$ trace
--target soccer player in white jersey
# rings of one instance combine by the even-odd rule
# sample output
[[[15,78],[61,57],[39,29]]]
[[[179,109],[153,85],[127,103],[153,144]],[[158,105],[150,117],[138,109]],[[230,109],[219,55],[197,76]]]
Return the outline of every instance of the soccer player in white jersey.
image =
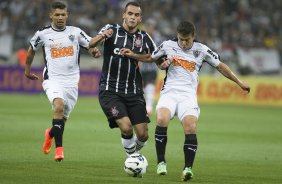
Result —
[[[33,61],[35,53],[39,48],[43,48],[45,63],[45,67],[43,73],[43,88],[52,106],[53,113],[52,128],[47,128],[45,132],[45,140],[43,146],[43,150],[44,154],[48,154],[51,150],[53,138],[55,139],[56,148],[55,151],[55,161],[60,161],[64,159],[64,154],[62,144],[63,135],[65,123],[74,107],[77,101],[78,95],[78,85],[80,73],[79,68],[79,53],[80,47],[88,48],[89,42],[91,38],[83,31],[79,28],[71,26],[66,26],[68,15],[67,7],[66,3],[59,1],[51,3],[51,9],[49,15],[52,21],[51,25],[37,31],[30,41],[30,46],[28,50],[25,68],[25,76],[32,80],[36,80],[40,78],[31,72],[31,65]],[[89,53],[94,57],[100,57],[100,51],[96,48],[90,48]]]
[[[228,66],[220,61],[218,54],[214,52],[204,44],[194,41],[196,33],[195,27],[193,23],[186,21],[182,21],[177,28],[177,39],[163,42],[158,49],[153,52],[152,58],[156,60],[162,57],[166,57],[165,61],[159,64],[160,69],[166,69],[166,75],[158,103],[156,108],[157,112],[157,120],[155,132],[155,143],[158,163],[157,170],[157,174],[161,175],[165,175],[167,174],[165,154],[167,139],[167,129],[170,121],[175,115],[181,121],[185,136],[185,139],[183,147],[185,164],[182,173],[182,181],[187,181],[193,177],[192,168],[195,156],[197,150],[196,123],[199,117],[200,111],[197,100],[198,73],[204,61],[208,62],[212,66],[216,68],[223,75],[236,83],[245,91],[250,92],[250,86],[238,79]]]

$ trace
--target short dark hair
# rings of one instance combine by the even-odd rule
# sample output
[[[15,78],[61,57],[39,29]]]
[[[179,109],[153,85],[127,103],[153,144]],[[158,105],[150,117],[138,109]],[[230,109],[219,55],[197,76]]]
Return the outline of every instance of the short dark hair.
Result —
[[[188,21],[181,21],[177,27],[177,33],[178,33],[184,36],[191,34],[194,36],[196,32],[196,30],[195,26],[192,22]]]
[[[67,3],[63,1],[54,1],[53,3],[52,1],[51,8],[52,10],[57,9],[66,9],[67,7]]]
[[[131,1],[127,3],[124,9],[124,13],[125,12],[127,11],[127,7],[131,5],[133,6],[140,7],[141,11],[142,14],[142,9],[141,4],[137,1]]]

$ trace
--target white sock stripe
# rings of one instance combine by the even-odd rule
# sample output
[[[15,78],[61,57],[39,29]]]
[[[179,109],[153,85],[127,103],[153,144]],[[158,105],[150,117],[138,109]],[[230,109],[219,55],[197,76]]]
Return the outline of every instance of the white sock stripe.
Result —
[[[135,149],[137,147],[135,146],[129,148],[128,147],[124,147],[124,149],[129,150]]]
[[[125,151],[130,154],[134,152],[135,152],[136,148],[136,144],[133,136],[132,138],[128,139],[121,138],[121,141]]]
[[[143,145],[147,142],[143,142],[137,139],[136,142],[136,144],[141,145]]]
[[[199,145],[189,144],[183,144],[185,145],[196,146],[197,147]]]
[[[155,136],[167,137],[167,135],[163,135],[155,134]]]

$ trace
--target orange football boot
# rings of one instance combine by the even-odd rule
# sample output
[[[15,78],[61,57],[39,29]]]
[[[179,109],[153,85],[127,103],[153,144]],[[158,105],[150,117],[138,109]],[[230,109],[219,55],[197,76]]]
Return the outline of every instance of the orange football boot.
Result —
[[[52,145],[53,139],[54,138],[50,137],[49,133],[51,129],[52,128],[47,128],[45,131],[45,138],[44,143],[42,149],[44,153],[44,154],[48,154],[50,152]]]
[[[57,147],[55,150],[55,156],[54,160],[59,162],[63,160],[64,158],[64,151],[63,147]]]

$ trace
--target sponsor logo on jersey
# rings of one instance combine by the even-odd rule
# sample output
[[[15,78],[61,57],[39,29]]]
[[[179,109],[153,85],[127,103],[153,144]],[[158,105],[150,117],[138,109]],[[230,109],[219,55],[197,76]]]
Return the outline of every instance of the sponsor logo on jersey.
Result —
[[[138,35],[138,37],[137,35],[134,39],[134,46],[139,48],[142,47],[143,43],[142,37]]]
[[[218,56],[213,52],[209,49],[207,52],[213,57],[215,58],[213,59],[218,59]]]
[[[35,46],[36,48],[39,43],[41,39],[39,38],[41,37],[37,37],[37,38],[34,44],[34,48]]]
[[[175,66],[180,66],[191,72],[193,72],[195,69],[196,63],[193,61],[191,61],[191,62],[184,59],[183,57],[175,55],[176,56],[171,57],[173,58],[172,63]]]
[[[80,32],[80,34],[88,43],[89,41],[83,32]]]
[[[113,50],[114,54],[120,55],[120,49],[118,48],[116,48]]]
[[[73,46],[69,46],[69,47],[56,48],[52,48],[51,51],[51,56],[53,59],[58,58],[70,56],[73,56],[74,55],[74,51]]]

